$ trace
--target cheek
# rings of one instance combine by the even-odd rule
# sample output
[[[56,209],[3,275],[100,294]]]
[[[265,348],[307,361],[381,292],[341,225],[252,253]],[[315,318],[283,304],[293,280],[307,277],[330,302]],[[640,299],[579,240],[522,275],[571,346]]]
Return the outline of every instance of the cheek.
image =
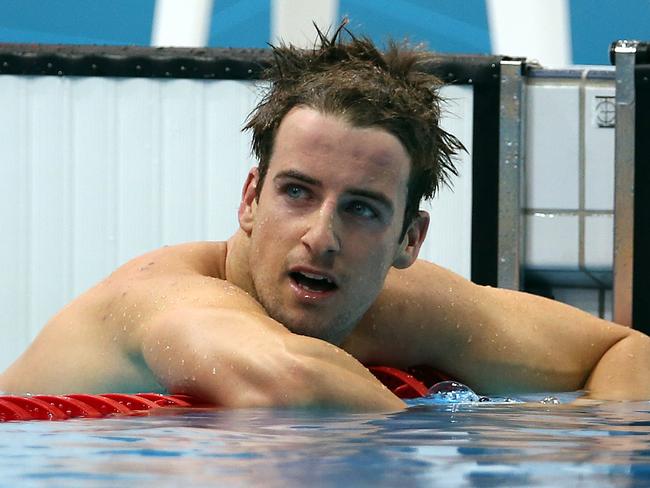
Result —
[[[274,242],[282,233],[279,228],[280,223],[278,218],[273,213],[263,212],[259,212],[256,217],[253,227],[251,236],[253,240],[260,244],[258,247],[264,248],[264,243]]]
[[[277,262],[287,255],[288,249],[287,249],[290,232],[286,224],[286,220],[274,215],[259,215],[255,223],[251,236],[251,256],[253,260],[253,264],[258,267],[270,268],[278,264]]]

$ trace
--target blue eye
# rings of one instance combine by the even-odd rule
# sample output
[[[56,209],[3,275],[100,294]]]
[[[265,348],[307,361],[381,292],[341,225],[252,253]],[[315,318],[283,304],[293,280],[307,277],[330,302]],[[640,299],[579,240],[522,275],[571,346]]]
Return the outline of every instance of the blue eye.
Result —
[[[362,202],[357,201],[349,204],[347,208],[350,213],[358,217],[366,219],[374,219],[378,217],[378,213],[370,206]]]
[[[287,196],[292,199],[297,199],[302,197],[305,196],[305,190],[301,187],[300,186],[291,184],[286,186],[284,191]]]

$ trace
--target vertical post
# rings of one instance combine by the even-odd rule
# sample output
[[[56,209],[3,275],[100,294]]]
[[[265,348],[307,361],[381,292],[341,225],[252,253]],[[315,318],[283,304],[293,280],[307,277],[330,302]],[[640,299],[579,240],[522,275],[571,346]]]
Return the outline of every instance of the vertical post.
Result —
[[[525,56],[529,59],[534,59],[545,66],[566,66],[571,64],[572,59],[570,9],[570,0],[485,0],[493,54],[505,54],[521,56]]]
[[[634,213],[635,179],[635,65],[637,42],[619,41],[613,47],[616,70],[616,95],[615,162],[614,242],[613,318],[616,323],[632,327],[634,251]]]
[[[523,110],[524,84],[522,72],[523,64],[521,60],[501,60],[499,131],[499,166],[498,199],[498,241],[497,286],[512,289],[519,289],[521,284],[521,267],[523,260],[523,220],[522,213],[523,191]]]
[[[151,45],[156,46],[185,47],[203,47],[207,45],[209,37],[213,0],[156,0],[153,23]]]
[[[314,41],[316,37],[314,23],[324,32],[336,27],[337,22],[339,0],[271,0],[271,41],[274,45],[280,41],[300,47],[309,48],[314,47]]]

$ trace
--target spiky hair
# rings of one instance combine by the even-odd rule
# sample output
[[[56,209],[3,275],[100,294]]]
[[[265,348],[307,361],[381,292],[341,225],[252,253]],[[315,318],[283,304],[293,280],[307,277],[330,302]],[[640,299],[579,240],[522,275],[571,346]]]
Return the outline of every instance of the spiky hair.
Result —
[[[448,183],[451,176],[457,174],[453,156],[464,148],[459,141],[440,127],[441,105],[442,100],[438,93],[442,83],[438,78],[423,71],[420,65],[431,58],[431,53],[391,41],[383,54],[368,37],[355,37],[345,26],[344,21],[330,38],[317,28],[317,41],[313,49],[300,49],[291,45],[280,44],[272,47],[274,61],[264,74],[271,83],[269,90],[249,118],[244,130],[252,130],[252,149],[259,162],[259,191],[267,173],[278,129],[283,119],[292,108],[299,106],[310,107],[324,114],[339,116],[355,127],[374,127],[384,129],[398,138],[410,156],[411,162],[404,225],[404,230],[417,213],[421,199],[432,199],[442,183]]]

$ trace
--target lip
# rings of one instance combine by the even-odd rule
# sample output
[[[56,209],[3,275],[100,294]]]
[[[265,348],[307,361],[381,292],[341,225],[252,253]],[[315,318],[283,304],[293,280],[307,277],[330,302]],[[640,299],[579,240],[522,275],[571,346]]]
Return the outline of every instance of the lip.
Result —
[[[315,302],[325,300],[332,297],[334,295],[339,291],[339,284],[337,279],[331,274],[314,268],[302,266],[291,267],[288,274],[290,286],[294,293],[300,301]],[[334,289],[321,291],[315,290],[310,290],[302,287],[292,278],[291,274],[297,272],[325,277],[335,285]]]

